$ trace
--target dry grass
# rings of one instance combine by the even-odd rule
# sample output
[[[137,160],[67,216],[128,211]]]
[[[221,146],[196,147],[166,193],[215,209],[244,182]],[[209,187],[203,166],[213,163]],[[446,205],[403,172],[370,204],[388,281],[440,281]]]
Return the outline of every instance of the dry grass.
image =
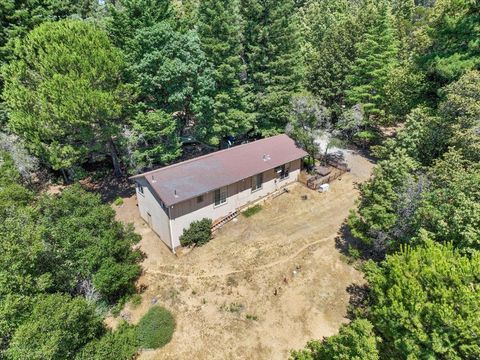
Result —
[[[365,159],[355,155],[356,167],[332,185],[329,192],[322,194],[316,193],[299,184],[293,186],[290,193],[281,196],[264,205],[262,211],[249,218],[241,217],[220,229],[212,241],[177,259],[139,218],[134,198],[125,199],[124,206],[116,208],[119,220],[134,221],[136,229],[143,237],[141,247],[148,256],[143,264],[146,273],[139,281],[148,288],[143,294],[142,304],[136,309],[127,306],[125,310],[134,323],[156,302],[169,308],[175,316],[177,326],[171,342],[161,349],[141,354],[140,359],[286,359],[291,349],[303,347],[308,339],[319,338],[336,333],[340,325],[347,321],[345,317],[349,300],[347,288],[352,283],[363,284],[362,274],[341,259],[341,255],[335,247],[335,237],[359,194],[353,183],[365,180],[373,166]],[[109,319],[109,324],[114,326],[117,319]],[[305,194],[309,200],[301,200]]]

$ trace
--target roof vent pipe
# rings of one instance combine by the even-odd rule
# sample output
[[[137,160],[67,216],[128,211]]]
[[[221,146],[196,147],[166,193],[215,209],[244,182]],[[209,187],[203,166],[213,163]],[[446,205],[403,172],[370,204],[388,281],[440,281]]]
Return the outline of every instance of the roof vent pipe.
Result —
[[[177,192],[175,188],[174,193],[175,198],[178,198]]]

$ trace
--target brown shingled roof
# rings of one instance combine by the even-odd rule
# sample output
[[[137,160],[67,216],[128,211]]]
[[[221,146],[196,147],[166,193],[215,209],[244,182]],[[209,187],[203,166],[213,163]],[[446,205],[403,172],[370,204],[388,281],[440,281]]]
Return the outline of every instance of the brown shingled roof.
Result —
[[[132,179],[144,177],[167,207],[206,193],[249,177],[292,161],[305,157],[307,153],[296,145],[294,141],[286,135],[282,134],[219,151],[132,177]]]

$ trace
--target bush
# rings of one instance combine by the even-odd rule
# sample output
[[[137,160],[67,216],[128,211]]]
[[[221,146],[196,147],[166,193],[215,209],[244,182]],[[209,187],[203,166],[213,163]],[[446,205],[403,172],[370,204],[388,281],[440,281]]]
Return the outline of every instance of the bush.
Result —
[[[262,210],[262,206],[259,204],[255,205],[254,206],[247,209],[242,213],[245,217],[249,217],[252,216]]]
[[[315,340],[309,341],[305,349],[291,352],[291,360],[321,360],[325,359],[334,360],[354,359],[371,360],[379,360],[379,352],[377,346],[380,340],[375,335],[372,324],[368,320],[362,319],[358,319],[347,325],[343,325],[340,329],[338,334],[327,338],[322,341]]]
[[[131,294],[135,292],[134,281],[140,275],[141,269],[138,264],[130,264],[120,263],[111,258],[106,258],[93,278],[93,283],[95,287],[107,301],[113,301],[125,295]]]
[[[109,332],[99,339],[90,342],[76,355],[75,360],[127,360],[132,359],[137,352],[139,347],[137,333],[135,327],[124,323],[115,331]]]
[[[182,246],[189,246],[194,244],[198,245],[202,245],[206,243],[211,239],[212,235],[211,231],[212,221],[211,219],[204,218],[203,220],[197,221],[192,222],[189,228],[184,229],[183,233],[180,238],[180,242]]]
[[[114,205],[119,206],[123,205],[124,201],[123,198],[119,197],[117,197],[114,201]]]
[[[359,249],[358,249],[350,244],[348,246],[348,252],[352,259],[357,260],[359,259],[361,255]]]
[[[42,295],[36,298],[31,314],[16,330],[8,348],[6,357],[13,360],[38,359],[72,359],[75,353],[90,341],[94,340],[103,334],[104,330],[101,317],[96,313],[94,305],[79,297],[72,298],[68,295],[54,294],[52,295]]]
[[[140,294],[135,294],[131,297],[130,301],[132,305],[133,309],[134,308],[138,307],[141,303],[142,302],[142,298]]]
[[[137,327],[137,333],[139,345],[143,348],[150,349],[156,349],[162,347],[170,342],[175,328],[175,321],[171,313],[164,308],[154,305],[140,321]]]

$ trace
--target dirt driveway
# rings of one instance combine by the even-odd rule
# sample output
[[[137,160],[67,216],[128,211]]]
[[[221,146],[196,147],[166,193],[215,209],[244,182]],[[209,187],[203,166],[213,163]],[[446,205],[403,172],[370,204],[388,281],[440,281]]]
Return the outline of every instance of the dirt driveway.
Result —
[[[144,263],[145,274],[139,281],[147,286],[141,305],[137,307],[127,306],[124,312],[135,323],[155,301],[171,310],[178,324],[172,340],[166,347],[155,351],[146,351],[141,354],[140,359],[287,359],[291,350],[303,347],[308,340],[334,334],[342,323],[346,322],[345,316],[349,298],[346,288],[353,283],[362,284],[362,274],[343,261],[334,241],[344,220],[358,195],[353,183],[365,180],[373,166],[367,159],[353,154],[350,160],[354,162],[352,172],[332,184],[329,193],[320,194],[307,189],[298,183],[290,187],[290,193],[284,194],[266,204],[260,212],[249,218],[242,216],[222,228],[210,243],[178,258],[169,251],[138,216],[135,198],[127,198],[122,206],[116,208],[119,220],[133,223],[142,237],[141,247],[148,256]],[[307,195],[308,200],[302,200],[302,195]],[[110,318],[110,325],[116,321]]]

